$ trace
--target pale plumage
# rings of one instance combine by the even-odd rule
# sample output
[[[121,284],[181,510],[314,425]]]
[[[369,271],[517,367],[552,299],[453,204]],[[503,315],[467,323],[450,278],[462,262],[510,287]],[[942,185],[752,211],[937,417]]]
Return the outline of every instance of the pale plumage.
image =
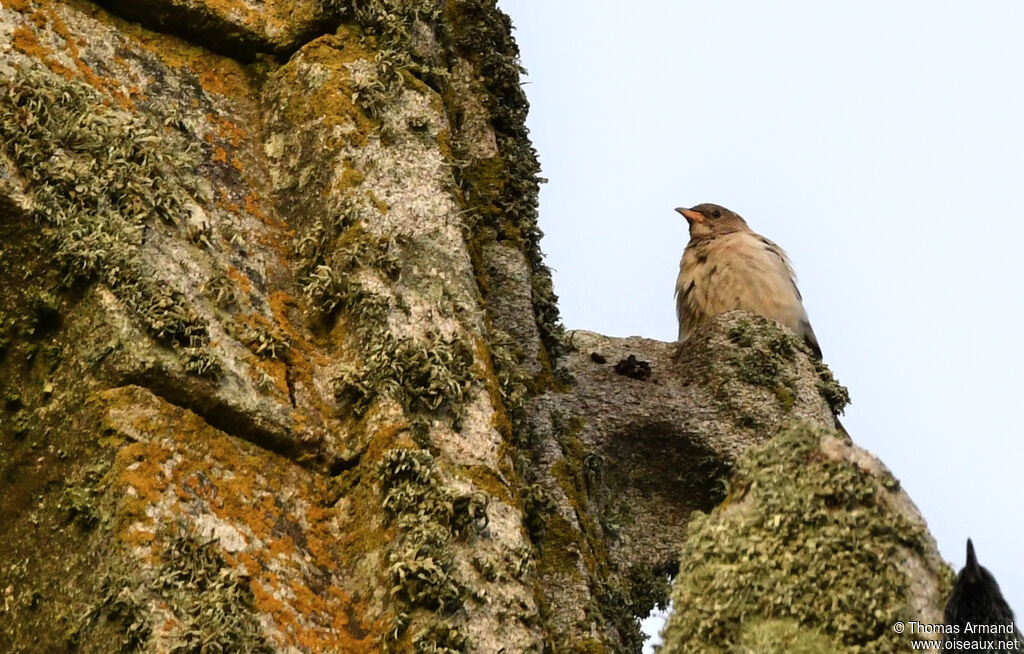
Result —
[[[683,342],[693,335],[698,326],[715,316],[733,310],[743,310],[777,321],[803,339],[817,358],[821,358],[821,351],[803,305],[793,269],[784,251],[772,241],[753,232],[739,215],[714,204],[702,204],[690,209],[677,209],[689,222],[691,237],[680,263],[680,272],[676,284],[677,315],[679,322],[679,341]]]

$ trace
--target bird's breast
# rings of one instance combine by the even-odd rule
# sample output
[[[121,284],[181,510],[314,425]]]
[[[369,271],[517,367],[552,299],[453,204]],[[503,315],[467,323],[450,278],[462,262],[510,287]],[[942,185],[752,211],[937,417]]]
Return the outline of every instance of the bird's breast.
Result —
[[[718,314],[733,310],[744,310],[778,321],[797,333],[801,333],[807,318],[793,279],[793,274],[784,253],[773,243],[751,232],[740,232],[691,243],[684,252],[676,287],[681,340],[685,340],[699,324]]]

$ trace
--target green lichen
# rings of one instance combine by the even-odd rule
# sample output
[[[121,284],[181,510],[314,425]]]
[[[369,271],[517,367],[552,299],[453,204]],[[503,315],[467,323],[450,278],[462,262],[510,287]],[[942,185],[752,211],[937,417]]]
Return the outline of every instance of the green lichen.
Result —
[[[252,654],[270,654],[276,650],[263,637],[253,606],[253,594],[248,582],[223,560],[216,539],[203,539],[189,529],[179,528],[178,533],[169,541],[165,554],[165,559],[155,585],[156,591],[183,624],[170,650],[174,654],[209,652],[244,652]]]
[[[754,335],[750,323],[746,321],[740,321],[729,328],[727,335],[731,342],[741,347],[746,348],[753,346],[754,342]]]
[[[521,501],[523,508],[523,522],[529,533],[532,542],[540,548],[543,544],[547,529],[548,518],[555,510],[555,505],[550,495],[541,484],[532,484],[525,487],[521,494]]]
[[[649,614],[653,607],[667,605],[669,593],[668,576],[664,570],[656,570],[648,565],[636,565],[623,568],[614,564],[607,556],[608,533],[604,529],[590,495],[603,490],[603,459],[599,454],[589,451],[581,436],[586,423],[582,416],[555,411],[550,414],[553,435],[564,457],[553,465],[550,472],[572,507],[578,528],[559,516],[547,519],[552,531],[540,544],[542,569],[566,573],[564,566],[572,564],[573,556],[566,556],[568,551],[584,552],[582,560],[587,572],[587,582],[593,590],[594,613],[601,616],[602,622],[615,632],[623,651],[639,651],[645,638],[640,627],[640,618]]]
[[[98,505],[98,486],[108,468],[106,464],[97,464],[86,469],[81,481],[77,483],[68,482],[57,505],[57,509],[66,511],[71,520],[87,530],[95,528],[102,521],[102,515]]]
[[[383,495],[382,507],[386,517],[400,535],[388,557],[388,574],[391,585],[389,596],[396,605],[395,616],[384,643],[389,648],[394,647],[408,628],[412,613],[418,609],[430,610],[434,615],[421,621],[422,627],[413,638],[415,652],[462,652],[467,644],[465,637],[443,619],[462,611],[469,592],[459,575],[452,549],[453,541],[471,529],[478,531],[487,525],[487,498],[481,494],[457,495],[445,488],[431,454],[425,450],[394,449],[387,452],[377,468]]]
[[[253,594],[248,582],[223,560],[216,539],[205,539],[189,528],[179,525],[164,531],[166,541],[162,559],[154,578],[143,583],[136,573],[117,573],[108,575],[103,584],[103,599],[90,609],[68,638],[72,642],[78,641],[86,630],[93,628],[100,619],[120,624],[119,652],[145,651],[151,643],[153,624],[150,606],[154,600],[171,612],[177,622],[169,650],[174,654],[190,654],[204,652],[242,652],[250,654],[270,654],[276,650],[263,637],[253,605]]]
[[[384,319],[390,306],[386,298],[368,289],[357,277],[359,272],[370,271],[379,274],[383,280],[393,283],[398,280],[402,265],[401,247],[406,243],[404,238],[394,233],[383,236],[371,236],[365,228],[358,202],[349,201],[333,220],[317,220],[309,230],[296,238],[292,246],[297,261],[296,272],[303,295],[307,298],[311,314],[320,321],[327,321],[339,310],[347,311],[356,321],[356,326],[364,330],[371,330]]]
[[[525,437],[526,403],[529,393],[531,379],[522,364],[524,357],[521,347],[507,334],[499,330],[493,330],[490,340],[490,348],[491,361],[497,377],[501,403],[510,422],[517,442],[521,446],[529,445]]]
[[[385,297],[367,288],[363,283],[328,266],[322,265],[301,279],[302,288],[314,316],[321,320],[328,320],[339,307],[355,309],[357,327],[383,321],[390,307]]]
[[[745,352],[734,358],[732,362],[736,369],[739,378],[748,383],[773,388],[780,384],[792,381],[782,376],[786,366],[786,360],[793,357],[780,356],[770,350],[751,347]]]
[[[436,87],[447,77],[448,72],[441,62],[416,52],[413,33],[417,24],[433,28],[439,25],[441,10],[437,2],[430,0],[358,0],[354,3],[341,0],[324,0],[327,6],[339,11],[344,21],[357,24],[362,28],[364,44],[370,49],[377,51],[377,62],[395,70],[406,70]],[[382,83],[386,88],[389,75],[383,75]]]
[[[553,360],[565,353],[564,329],[561,324],[550,273],[540,248],[541,231],[538,225],[538,202],[539,186],[543,181],[536,153],[529,139],[525,122],[529,106],[520,81],[521,68],[518,49],[512,36],[512,25],[508,17],[496,8],[494,0],[460,0],[445,3],[445,22],[453,27],[449,36],[452,49],[460,56],[471,62],[487,96],[485,104],[490,109],[500,160],[474,160],[466,155],[467,148],[456,140],[453,144],[454,159],[466,161],[459,181],[465,196],[470,199],[478,223],[474,228],[489,226],[496,229],[500,239],[522,244],[532,271],[531,287],[535,317],[543,343]]]
[[[26,338],[39,338],[50,332],[58,326],[61,318],[60,303],[53,291],[34,289],[26,298],[28,309],[25,320],[22,325],[22,335]]]
[[[132,652],[143,651],[152,633],[152,618],[147,608],[143,589],[137,587],[135,580],[129,575],[107,575],[102,584],[103,599],[86,613],[83,623],[74,625],[65,636],[66,643],[74,647],[81,639],[84,631],[92,626],[97,620],[102,619],[119,625],[120,636],[116,651],[126,654]]]
[[[744,503],[742,509],[726,505],[710,514],[695,514],[681,553],[680,569],[673,594],[675,611],[668,625],[664,653],[758,651],[749,644],[764,639],[841,643],[841,648],[823,651],[896,653],[906,647],[891,636],[891,624],[909,616],[909,580],[897,565],[905,550],[924,552],[928,534],[883,502],[882,483],[854,464],[822,455],[819,448],[825,433],[807,423],[787,428],[770,441],[747,452],[738,463],[730,496]],[[799,638],[769,624],[775,621],[796,623],[805,634]]]
[[[412,642],[414,654],[458,654],[465,651],[469,643],[468,637],[458,628],[438,622],[434,623],[423,629],[413,636]]]
[[[739,351],[731,361],[738,377],[744,381],[771,389],[776,395],[784,409],[789,410],[795,404],[796,394],[795,379],[785,373],[798,351],[810,354],[808,348],[790,333],[760,317],[756,326],[747,320],[740,320],[730,328],[727,334],[730,341],[737,346]],[[850,400],[848,389],[836,380],[827,365],[817,359],[812,359],[818,378],[817,389],[835,415],[841,414]]]
[[[665,608],[668,603],[670,585],[666,577],[652,575],[646,579],[638,566],[630,571],[637,577],[633,579],[616,577],[611,583],[598,579],[595,583],[594,595],[602,616],[607,624],[615,629],[622,645],[622,651],[633,652],[641,651],[643,643],[646,638],[640,627],[640,616],[647,616],[656,605]]]
[[[76,522],[86,529],[92,529],[100,522],[100,516],[96,506],[96,492],[92,488],[70,487],[65,489],[58,508],[67,511],[70,519]]]
[[[236,306],[239,300],[239,294],[236,290],[236,284],[222,274],[217,274],[205,283],[201,292],[212,302],[221,309],[226,311]]]
[[[364,364],[359,368],[344,369],[333,381],[334,394],[338,402],[358,416],[362,416],[379,395],[398,401],[406,412],[436,411],[445,406],[457,407],[461,404],[473,378],[473,355],[469,346],[454,336],[447,338],[432,330],[423,341],[409,337],[398,339],[388,333],[382,333],[371,345]]]
[[[563,449],[570,448],[578,458],[582,458],[583,448],[578,437],[585,425],[585,421],[582,416],[574,414],[568,415],[560,411],[551,411],[550,417],[553,435]]]
[[[797,351],[803,349],[802,345],[787,331],[765,320],[756,327],[746,320],[740,320],[737,324],[731,327],[728,333],[729,340],[738,346],[738,351],[730,360],[738,378],[745,382],[765,387],[772,390],[785,410],[789,410],[794,406],[796,397],[796,379],[785,372],[790,368]]]
[[[2,394],[2,398],[5,410],[12,412],[18,411],[24,407],[22,396],[15,389],[7,388]]]
[[[31,198],[32,216],[42,228],[65,286],[75,288],[94,281],[104,282],[160,343],[180,349],[188,371],[213,377],[219,369],[205,350],[210,341],[206,324],[182,294],[168,288],[140,253],[146,229],[184,229],[195,195],[200,195],[197,179],[191,172],[198,161],[191,142],[176,131],[112,108],[93,87],[35,68],[26,68],[0,79],[0,134],[5,152],[25,181]]]
[[[828,367],[822,361],[815,361],[815,369],[819,379],[817,386],[819,392],[835,415],[839,415],[843,413],[845,408],[850,402],[850,397],[848,389],[837,381]]]
[[[13,337],[16,331],[16,322],[14,317],[8,315],[0,309],[0,358],[6,354],[12,343]]]
[[[278,326],[261,321],[257,321],[251,324],[245,325],[241,330],[240,340],[255,354],[260,357],[281,360],[283,359],[291,346],[290,339]]]
[[[395,519],[413,512],[420,516],[427,516],[433,522],[441,525],[453,534],[461,534],[471,525],[480,530],[487,525],[487,497],[479,493],[458,496],[450,493],[441,487],[434,465],[433,456],[426,450],[414,450],[398,449],[389,451],[380,465],[380,472],[384,497],[382,507],[390,518]]]

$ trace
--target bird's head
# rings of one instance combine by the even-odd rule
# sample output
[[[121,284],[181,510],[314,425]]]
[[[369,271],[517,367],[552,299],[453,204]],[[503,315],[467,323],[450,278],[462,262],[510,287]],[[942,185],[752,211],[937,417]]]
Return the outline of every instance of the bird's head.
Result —
[[[993,575],[978,563],[972,541],[967,539],[967,562],[957,576],[944,611],[944,618],[947,625],[958,625],[963,626],[969,623],[988,624],[1008,624],[1014,621],[1013,611],[1006,602]]]
[[[973,544],[970,538],[967,541],[967,554],[965,567],[961,571],[958,576],[957,581],[964,584],[992,587],[999,593],[998,585],[992,574],[985,568],[978,563]]]
[[[750,230],[741,216],[719,205],[704,203],[690,208],[677,208],[676,211],[683,215],[688,222],[691,238],[722,236],[729,233]]]

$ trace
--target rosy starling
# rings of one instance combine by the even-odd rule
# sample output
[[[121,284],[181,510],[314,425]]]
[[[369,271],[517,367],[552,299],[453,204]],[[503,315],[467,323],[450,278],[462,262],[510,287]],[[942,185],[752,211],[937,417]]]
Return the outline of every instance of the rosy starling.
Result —
[[[776,244],[752,231],[740,215],[718,205],[705,203],[688,209],[675,209],[688,220],[690,238],[680,263],[680,271],[676,284],[677,315],[679,324],[679,343],[684,342],[693,335],[698,326],[719,314],[734,310],[744,310],[776,321],[798,335],[807,345],[816,358],[821,359],[821,351],[803,305],[793,269],[785,252]]]

